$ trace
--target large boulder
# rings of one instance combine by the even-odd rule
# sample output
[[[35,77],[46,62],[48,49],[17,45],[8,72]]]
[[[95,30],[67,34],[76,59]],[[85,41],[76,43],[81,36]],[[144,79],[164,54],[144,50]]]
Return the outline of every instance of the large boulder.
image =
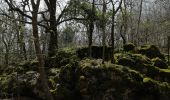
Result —
[[[157,57],[157,58],[152,59],[153,65],[160,68],[165,69],[169,68],[168,67],[168,64],[163,60]]]
[[[168,67],[166,63],[162,60],[160,58],[156,58],[152,59],[152,60],[145,56],[140,54],[125,53],[123,54],[117,53],[119,54],[115,54],[115,56],[116,64],[125,66],[134,70],[138,71],[144,75],[148,77],[152,77],[150,78],[154,79],[158,81],[165,82],[170,82],[170,69],[167,69],[167,67]],[[166,69],[162,69],[162,68],[166,68]]]
[[[128,44],[123,45],[123,50],[127,52],[131,51],[131,52],[135,51],[135,45],[131,43],[126,43]]]
[[[58,50],[58,52],[52,57],[46,58],[45,62],[45,66],[51,68],[59,68],[75,61],[79,61],[79,58],[77,57],[75,49],[71,48],[65,48]]]
[[[0,76],[0,84],[1,92],[3,93],[0,93],[0,97],[3,98],[14,96],[14,97],[18,95],[26,97],[36,98],[39,99],[38,97],[39,97],[43,96],[40,94],[41,90],[41,88],[38,89],[39,84],[38,86],[39,73],[38,73],[34,71],[28,71],[23,74],[19,74],[16,72],[10,73],[12,74],[5,75],[5,74]]]
[[[63,67],[61,72],[59,76],[60,81],[57,90],[59,94],[57,94],[60,99],[58,100],[109,100],[125,100],[123,99],[130,100],[135,100],[140,98],[140,100],[162,100],[163,97],[164,99],[165,100],[169,100],[170,98],[169,94],[170,96],[169,90],[170,92],[170,87],[168,83],[166,82],[162,82],[156,81],[151,78],[147,77],[143,74],[128,67],[120,65],[117,65],[109,63],[102,64],[102,60],[94,60],[84,59],[86,60],[82,60],[79,64],[69,65],[65,66],[65,68]]]
[[[122,54],[123,53],[119,54],[121,53],[117,54],[115,54],[115,56],[116,64],[120,65],[127,66],[133,69],[141,72],[145,72],[145,70],[147,67],[147,65],[151,65],[152,64],[151,60],[147,57],[143,55],[139,54],[126,53]]]
[[[159,48],[154,45],[146,45],[142,46],[137,49],[137,53],[139,53],[145,55],[150,58],[153,59],[151,58],[156,58],[157,57],[163,60],[165,60],[165,59],[164,55],[160,52]]]
[[[101,46],[92,46],[92,58],[98,59],[102,59],[103,55],[102,57],[103,51],[103,47]],[[88,56],[88,49],[89,51],[88,47],[84,47],[80,48],[76,51],[77,55],[80,59],[87,58]],[[112,56],[111,55],[111,51],[112,53],[111,48],[112,47],[107,47],[106,45],[105,50],[105,59],[106,61],[110,60]]]

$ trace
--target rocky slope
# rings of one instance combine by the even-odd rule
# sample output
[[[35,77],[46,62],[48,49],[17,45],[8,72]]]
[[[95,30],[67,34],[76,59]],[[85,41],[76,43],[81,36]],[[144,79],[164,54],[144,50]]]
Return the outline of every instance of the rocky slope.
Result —
[[[111,64],[109,59],[111,58],[110,53],[110,48],[106,48],[106,56],[107,60],[103,65],[101,60],[102,54],[102,47],[93,46],[93,59],[87,59],[87,53],[88,49],[84,47],[77,50],[68,48],[61,50],[54,57],[46,59],[46,68],[49,82],[50,90],[56,100],[138,100],[170,100],[170,70],[166,61],[166,57],[160,53],[159,49],[155,46],[151,45],[136,47],[132,44],[128,44],[124,46],[123,50],[116,50],[115,55],[115,64]],[[15,66],[10,66],[4,70],[5,69],[1,70],[0,79],[0,97],[3,98],[11,97],[12,94],[15,97],[19,96],[32,98],[38,100],[44,99],[44,93],[39,86],[39,74],[37,71],[37,60],[27,61],[19,65]]]

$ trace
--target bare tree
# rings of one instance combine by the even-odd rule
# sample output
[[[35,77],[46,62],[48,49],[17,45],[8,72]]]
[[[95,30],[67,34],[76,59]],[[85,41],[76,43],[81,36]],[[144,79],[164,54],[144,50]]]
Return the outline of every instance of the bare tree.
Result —
[[[111,52],[112,57],[111,62],[114,63],[115,62],[114,59],[114,38],[115,40],[114,36],[115,24],[115,16],[117,12],[118,12],[121,7],[122,3],[123,0],[120,1],[119,5],[115,10],[115,5],[113,0],[111,0],[112,6],[112,21],[111,34],[111,40],[112,54]]]
[[[9,6],[11,10],[19,12],[19,13],[28,18],[32,20],[32,24],[31,22],[32,26],[34,39],[34,45],[36,53],[36,57],[37,57],[39,63],[37,64],[39,64],[38,67],[39,67],[40,79],[43,82],[41,82],[43,90],[44,90],[47,99],[48,98],[49,100],[53,100],[53,98],[50,92],[49,91],[48,83],[47,78],[44,67],[44,59],[40,46],[39,36],[38,33],[39,35],[38,24],[38,19],[37,21],[38,17],[40,2],[40,0],[31,0],[30,2],[32,6],[32,9],[31,14],[32,16],[25,14],[23,11],[16,6],[15,7],[12,0],[5,0],[8,5]]]
[[[140,34],[139,33],[140,24],[141,20],[141,16],[142,10],[143,0],[141,0],[140,3],[140,7],[139,16],[138,20],[137,25],[136,35]],[[139,40],[140,40],[138,37],[138,43],[139,45]],[[136,42],[135,43],[136,45]]]
[[[105,60],[105,47],[106,45],[105,40],[106,42],[105,38],[106,40],[106,33],[105,32],[106,28],[105,30],[106,24],[106,20],[105,16],[107,7],[106,2],[107,1],[103,0],[103,6],[102,19],[102,24],[103,38],[102,42],[103,44],[103,58],[102,56],[103,60],[103,64]]]

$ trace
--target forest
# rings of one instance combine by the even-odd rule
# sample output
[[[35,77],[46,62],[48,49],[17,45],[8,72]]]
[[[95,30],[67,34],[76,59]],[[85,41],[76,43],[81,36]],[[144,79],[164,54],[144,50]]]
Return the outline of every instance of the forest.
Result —
[[[0,100],[170,100],[170,17],[170,0],[0,0]]]

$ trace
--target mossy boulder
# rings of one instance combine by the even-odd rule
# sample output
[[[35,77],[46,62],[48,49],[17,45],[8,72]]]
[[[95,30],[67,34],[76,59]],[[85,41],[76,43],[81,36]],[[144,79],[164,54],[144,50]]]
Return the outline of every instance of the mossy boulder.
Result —
[[[32,97],[34,98],[39,97],[37,96],[41,94],[39,94],[41,89],[37,87],[39,84],[38,85],[39,81],[39,76],[40,74],[35,71],[29,71],[21,75],[18,75],[17,79],[16,80],[16,84],[19,84],[18,90],[20,91],[16,91],[22,96]]]
[[[27,60],[21,62],[18,66],[15,66],[16,71],[15,69],[15,71],[20,73],[30,71],[38,71],[38,60],[36,59],[32,59],[34,60],[29,60],[25,61]]]
[[[56,53],[57,54],[52,57],[46,59],[45,62],[45,66],[51,68],[59,68],[68,64],[75,61],[79,61],[79,59],[76,54],[76,52],[74,48],[65,48],[61,49]]]
[[[159,69],[159,78],[161,81],[170,83],[170,69]]]
[[[102,59],[103,49],[103,47],[101,46],[92,46],[92,58],[101,59]],[[89,57],[88,54],[89,51],[87,50],[89,50],[88,47],[81,47],[83,48],[79,48],[76,52],[78,57],[81,59],[88,57]],[[105,50],[105,60],[107,61],[111,59],[111,54],[112,50],[111,52],[111,47],[107,47],[106,45]]]
[[[139,54],[123,53],[125,54],[115,54],[116,64],[122,65],[137,71],[146,76],[156,80],[158,81],[165,82],[170,82],[169,77],[170,79],[170,73],[169,68],[168,70],[167,67],[168,67],[166,63],[162,60],[160,58],[156,58],[152,59],[152,60],[147,57],[143,55]],[[162,69],[162,68],[167,68],[166,69]]]
[[[16,77],[16,73],[12,73],[11,75],[4,74],[0,76],[0,90],[1,88],[0,93],[0,97],[2,98],[6,97],[10,97],[10,94],[14,92],[16,93],[17,87],[16,89],[17,84],[15,83],[16,79],[15,75]]]
[[[3,93],[0,93],[0,97],[3,98],[9,97],[13,96],[11,95],[12,93],[14,97],[18,95],[27,97],[36,98],[41,97],[42,95],[40,96],[41,89],[39,88],[38,90],[38,82],[39,74],[37,72],[33,71],[29,71],[22,74],[18,74],[15,72],[8,75],[6,75],[0,76],[0,84],[1,92]]]
[[[149,77],[154,78],[155,78],[156,75],[159,75],[159,69],[158,69],[154,66],[152,64],[151,60],[147,57],[143,55],[139,54],[126,53],[124,54],[115,54],[116,64],[126,66],[134,70],[138,71],[143,74]]]
[[[162,82],[156,81],[150,78],[146,77],[144,78],[143,79],[143,89],[142,89],[146,96],[148,94],[152,94],[152,96],[153,100],[157,100],[155,99],[160,100],[169,100],[170,96],[169,95],[170,92],[169,91],[170,86],[169,83],[165,82]],[[146,100],[149,100],[147,99],[151,100],[149,99],[151,98],[146,98]]]
[[[125,53],[123,54],[115,54],[116,63],[120,65],[127,66],[128,66],[133,69],[138,70],[143,70],[144,66],[147,65],[152,64],[150,59],[147,57],[143,55],[139,54]]]
[[[163,60],[165,60],[165,59],[164,55],[160,52],[159,48],[154,45],[146,45],[142,46],[137,49],[137,53],[139,53],[145,55],[150,58],[153,59],[151,58],[156,58],[157,57]]]
[[[79,94],[79,92],[80,91],[76,90],[75,86],[76,88],[76,83],[78,79],[79,75],[78,64],[79,63],[75,62],[71,64],[68,64],[65,66],[61,68],[58,81],[58,84],[56,88],[55,94],[55,98],[58,100],[80,100],[81,98]]]
[[[123,46],[123,50],[127,52],[132,51],[132,52],[135,51],[135,45],[131,43],[129,43],[124,45]]]
[[[161,59],[157,57],[157,58],[152,59],[153,65],[160,68],[167,69],[168,67],[167,63]]]
[[[170,87],[168,83],[160,82],[156,81],[151,78],[149,78],[145,77],[145,75],[128,67],[120,65],[117,65],[109,63],[102,64],[102,60],[96,60],[84,59],[86,60],[82,60],[79,64],[69,65],[64,68],[63,66],[63,68],[60,76],[60,80],[58,90],[58,94],[60,90],[63,93],[57,96],[62,96],[62,100],[73,100],[77,99],[86,100],[108,100],[108,98],[112,100],[125,100],[123,99],[130,100],[135,100],[139,98],[139,97],[143,100],[153,100],[157,99],[158,100],[162,100],[162,98],[168,98],[164,100],[166,100],[170,99]],[[71,96],[76,96],[77,98],[73,97]]]

